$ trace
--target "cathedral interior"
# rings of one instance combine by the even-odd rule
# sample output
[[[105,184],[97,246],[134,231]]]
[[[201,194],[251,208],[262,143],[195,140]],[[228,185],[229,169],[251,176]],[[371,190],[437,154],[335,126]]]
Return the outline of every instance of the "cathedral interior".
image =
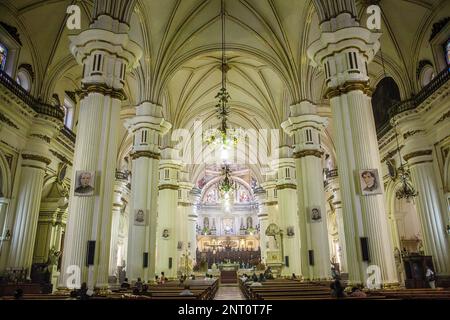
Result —
[[[161,299],[179,298],[180,282],[191,280],[192,299],[213,299],[222,294],[230,299],[292,299],[330,297],[330,285],[337,281],[346,289],[360,288],[368,299],[419,297],[450,299],[450,57],[450,2],[445,0],[61,0],[1,0],[0,5],[0,299],[14,299],[19,289],[24,299],[65,299],[70,295],[94,298]]]

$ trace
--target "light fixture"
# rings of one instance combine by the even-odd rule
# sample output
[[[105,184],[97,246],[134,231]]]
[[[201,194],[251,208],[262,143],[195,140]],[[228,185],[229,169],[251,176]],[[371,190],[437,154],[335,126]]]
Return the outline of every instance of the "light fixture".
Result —
[[[231,196],[231,190],[232,192],[235,188],[235,184],[232,178],[231,177],[231,171],[230,166],[227,164],[222,167],[222,169],[223,179],[219,182],[218,187],[219,190],[223,199],[227,201],[229,201]]]
[[[398,135],[395,123],[393,125],[395,133],[396,142],[397,148],[397,152],[399,156],[400,164],[397,175],[401,182],[401,186],[396,192],[396,198],[400,200],[401,199],[406,199],[408,203],[412,199],[418,195],[418,192],[414,188],[410,179],[410,172],[407,166],[407,162],[403,163],[398,140]],[[380,53],[382,65],[384,75],[385,79],[387,76],[384,62],[383,53],[380,46]]]
[[[221,88],[215,97],[218,101],[215,107],[216,107],[217,116],[220,120],[221,123],[219,128],[207,130],[205,141],[210,145],[215,145],[217,150],[220,152],[220,159],[224,163],[229,163],[230,149],[237,144],[239,138],[242,134],[242,130],[228,128],[228,124],[227,122],[230,111],[228,103],[230,98],[227,88],[226,79],[227,81],[227,73],[230,68],[226,61],[225,44],[225,11],[224,0],[222,0],[221,5],[222,40],[221,72],[222,77]]]

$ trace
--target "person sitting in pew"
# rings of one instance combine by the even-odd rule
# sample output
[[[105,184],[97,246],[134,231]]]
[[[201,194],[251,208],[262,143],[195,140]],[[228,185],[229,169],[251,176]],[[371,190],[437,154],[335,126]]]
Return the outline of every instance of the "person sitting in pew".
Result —
[[[257,282],[258,280],[258,278],[255,272],[254,272],[251,278],[251,279],[253,282]]]
[[[183,290],[178,294],[181,296],[193,296],[193,294],[190,290],[190,288],[189,284],[185,284],[184,286],[184,290]]]
[[[143,286],[143,284],[141,278],[139,277],[136,282],[135,284],[135,288],[140,292],[142,292]]]
[[[18,300],[23,298],[24,293],[23,290],[24,289],[19,288],[15,290],[14,295],[14,299]]]
[[[295,274],[296,273],[292,273],[291,280],[297,280],[297,278]]]
[[[330,286],[331,290],[331,296],[336,298],[340,298],[345,297],[344,288],[341,283],[339,279],[335,279],[331,284]]]
[[[262,273],[260,273],[258,281],[261,282],[265,282],[266,280],[265,275]]]
[[[351,292],[352,293],[348,296],[355,297],[367,297],[367,294],[364,292],[359,289],[361,288],[356,287],[352,287]]]
[[[128,278],[125,278],[121,285],[121,288],[124,289],[128,289],[130,288],[130,284],[128,282]]]
[[[262,286],[262,283],[257,281],[252,282],[249,286],[250,287]]]
[[[272,267],[268,267],[264,273],[264,275],[265,279],[269,279],[273,280],[274,279],[273,274],[271,268]]]

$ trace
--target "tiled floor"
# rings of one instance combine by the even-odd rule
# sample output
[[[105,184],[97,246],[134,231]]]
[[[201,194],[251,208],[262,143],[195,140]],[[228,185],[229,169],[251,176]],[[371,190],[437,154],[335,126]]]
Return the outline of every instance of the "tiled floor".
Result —
[[[245,300],[245,298],[237,285],[220,285],[215,297],[215,300]]]

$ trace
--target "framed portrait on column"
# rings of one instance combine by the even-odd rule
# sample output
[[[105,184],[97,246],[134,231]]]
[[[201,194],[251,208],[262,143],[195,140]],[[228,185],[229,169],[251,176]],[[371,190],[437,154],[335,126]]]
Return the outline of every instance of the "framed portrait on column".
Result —
[[[146,219],[148,211],[147,209],[135,209],[134,212],[134,225],[137,226],[146,226]]]
[[[309,215],[310,221],[311,223],[320,222],[322,221],[321,210],[320,206],[313,206],[309,208]]]
[[[362,169],[364,170],[359,170],[358,175],[360,187],[361,195],[365,195],[364,196],[380,194],[382,193],[381,183],[379,176],[378,170],[376,169]]]
[[[74,195],[77,196],[94,196],[95,188],[95,181],[96,173],[95,171],[79,170],[77,170],[75,176]]]

